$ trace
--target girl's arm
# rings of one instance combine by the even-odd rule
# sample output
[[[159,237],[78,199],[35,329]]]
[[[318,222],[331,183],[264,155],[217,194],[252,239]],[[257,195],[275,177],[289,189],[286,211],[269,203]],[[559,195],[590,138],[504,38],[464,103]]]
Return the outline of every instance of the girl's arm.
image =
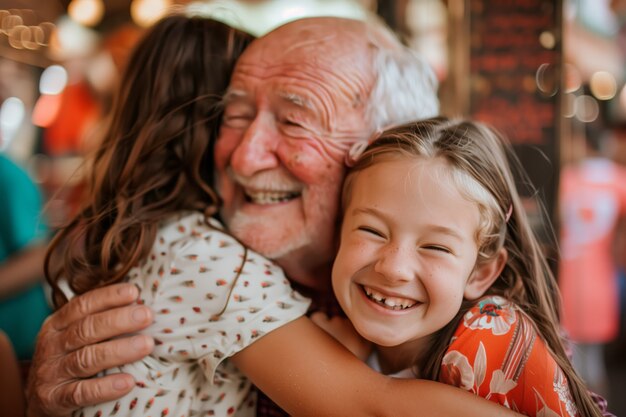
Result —
[[[298,416],[439,416],[469,417],[500,416],[519,416],[511,410],[457,388],[433,381],[391,378],[373,371],[307,318],[301,317],[271,332],[230,358],[259,388],[290,414]]]

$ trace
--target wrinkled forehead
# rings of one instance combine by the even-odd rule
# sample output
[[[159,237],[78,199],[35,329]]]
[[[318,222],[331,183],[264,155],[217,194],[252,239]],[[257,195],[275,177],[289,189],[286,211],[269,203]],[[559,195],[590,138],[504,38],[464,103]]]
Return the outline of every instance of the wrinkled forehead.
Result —
[[[253,42],[240,58],[238,67],[251,65],[256,66],[272,66],[291,65],[305,67],[318,67],[323,70],[331,70],[335,72],[367,72],[371,72],[371,63],[372,51],[376,46],[371,42],[367,25],[359,21],[340,18],[310,18],[291,22],[280,27]]]

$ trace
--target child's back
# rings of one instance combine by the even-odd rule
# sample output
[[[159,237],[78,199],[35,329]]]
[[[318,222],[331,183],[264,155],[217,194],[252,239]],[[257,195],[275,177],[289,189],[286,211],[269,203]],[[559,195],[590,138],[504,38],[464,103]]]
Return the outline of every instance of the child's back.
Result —
[[[123,410],[126,415],[189,415],[194,412],[204,415],[229,416],[255,416],[255,397],[249,381],[228,359],[263,335],[304,314],[310,303],[292,290],[281,269],[256,253],[245,248],[233,238],[222,231],[219,223],[213,219],[206,222],[203,213],[186,212],[172,217],[160,227],[155,244],[147,260],[129,272],[128,281],[135,284],[140,290],[139,302],[151,307],[155,314],[154,323],[145,332],[155,339],[155,347],[151,355],[139,361],[108,371],[129,373],[135,377],[137,387],[120,400],[102,404],[80,410],[76,415],[110,415],[117,410]]]

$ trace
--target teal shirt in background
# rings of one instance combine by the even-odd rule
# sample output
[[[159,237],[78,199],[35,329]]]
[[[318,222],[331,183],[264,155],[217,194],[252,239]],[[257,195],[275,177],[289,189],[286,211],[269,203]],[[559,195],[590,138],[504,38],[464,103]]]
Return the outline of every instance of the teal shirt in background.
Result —
[[[39,189],[24,170],[5,156],[0,154],[0,195],[2,199],[0,206],[0,264],[13,255],[33,244],[46,239],[47,227],[42,218],[42,199]],[[45,297],[42,282],[19,293],[0,299],[0,328],[6,333],[13,344],[19,359],[30,359],[33,353],[36,337],[45,318],[51,313],[51,309]]]

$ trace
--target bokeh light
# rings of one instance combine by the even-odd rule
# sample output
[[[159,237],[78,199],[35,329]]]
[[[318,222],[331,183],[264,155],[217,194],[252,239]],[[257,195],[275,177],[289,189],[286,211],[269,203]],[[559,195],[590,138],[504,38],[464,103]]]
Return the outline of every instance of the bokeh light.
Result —
[[[147,27],[151,25],[164,15],[169,7],[171,6],[171,1],[167,0],[134,0],[131,4],[131,17],[136,24],[143,27]]]
[[[55,95],[61,93],[67,84],[68,78],[67,70],[59,65],[53,65],[48,67],[43,71],[40,79],[39,88],[41,94]]]
[[[610,73],[606,71],[598,71],[593,73],[590,79],[590,83],[589,84],[591,92],[597,99],[602,100],[609,100],[613,98],[616,94],[617,90],[617,84],[614,76]]]
[[[582,82],[582,77],[579,69],[575,66],[569,63],[564,63],[563,67],[564,85],[565,93],[571,93],[576,91],[581,88]]]
[[[16,97],[10,97],[5,100],[0,108],[0,149],[6,149],[12,141],[23,120],[25,112],[25,107],[23,101]]]
[[[542,46],[546,49],[552,49],[555,47],[556,43],[555,37],[553,33],[549,31],[544,31],[540,34],[539,39],[539,41]]]
[[[75,21],[86,26],[94,26],[99,23],[104,15],[105,7],[102,0],[72,0],[68,7],[68,15]]]
[[[574,104],[574,109],[576,118],[582,122],[589,123],[595,121],[599,115],[599,106],[597,101],[594,97],[587,95],[580,95],[575,99]]]
[[[548,63],[543,63],[538,67],[536,74],[536,82],[537,86],[542,93],[547,96],[551,96],[555,95],[558,91],[559,87],[559,79],[558,70],[556,66]]]
[[[575,103],[576,97],[574,94],[570,93],[566,93],[563,95],[562,102],[562,113],[564,117],[569,118],[573,117],[575,114]]]

